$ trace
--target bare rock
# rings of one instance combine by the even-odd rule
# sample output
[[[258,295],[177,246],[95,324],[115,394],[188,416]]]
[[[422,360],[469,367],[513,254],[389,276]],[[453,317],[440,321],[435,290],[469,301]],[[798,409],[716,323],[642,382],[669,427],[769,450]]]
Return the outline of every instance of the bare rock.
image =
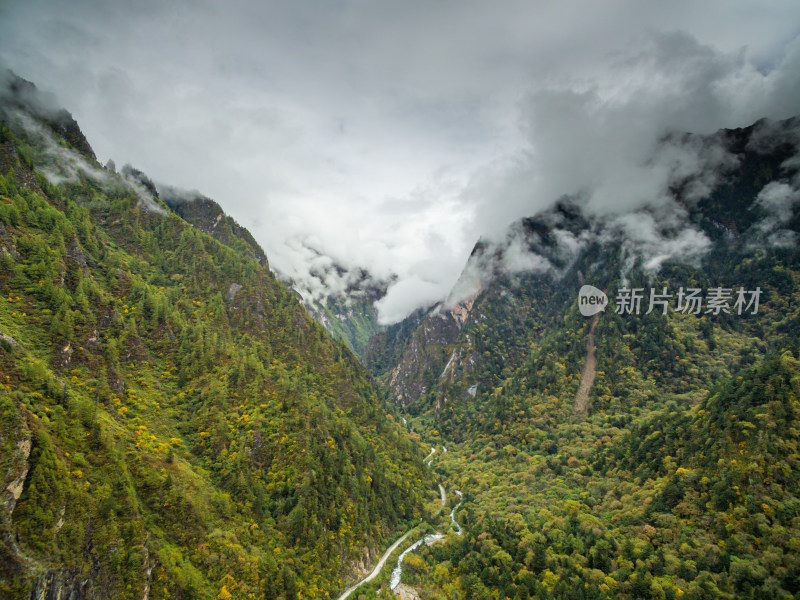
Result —
[[[419,593],[416,589],[410,586],[400,583],[394,590],[394,594],[402,600],[421,600]]]
[[[232,283],[229,287],[227,294],[227,301],[229,302],[233,301],[237,293],[241,290],[243,286],[237,283]]]
[[[17,348],[21,345],[11,336],[5,333],[0,332],[0,343],[8,346],[11,348]]]
[[[22,493],[25,480],[27,476],[30,466],[28,461],[31,449],[31,440],[29,436],[17,441],[17,455],[14,460],[14,464],[6,475],[12,477],[5,490],[5,509],[10,517]],[[26,429],[24,434],[30,434]]]

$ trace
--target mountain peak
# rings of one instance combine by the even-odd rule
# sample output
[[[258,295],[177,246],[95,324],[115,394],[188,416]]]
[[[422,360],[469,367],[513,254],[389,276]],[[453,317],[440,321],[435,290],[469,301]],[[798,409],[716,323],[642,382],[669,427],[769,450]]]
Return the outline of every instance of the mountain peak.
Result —
[[[95,161],[96,155],[72,114],[60,105],[55,95],[38,89],[35,84],[17,75],[12,70],[7,70],[0,74],[0,108],[10,108],[20,110],[43,122],[56,134],[68,142],[71,146],[85,157]]]

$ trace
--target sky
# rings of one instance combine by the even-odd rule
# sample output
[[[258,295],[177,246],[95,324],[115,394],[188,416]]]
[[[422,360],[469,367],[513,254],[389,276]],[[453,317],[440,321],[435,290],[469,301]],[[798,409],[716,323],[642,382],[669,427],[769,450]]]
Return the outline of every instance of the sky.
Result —
[[[307,296],[340,291],[346,282],[330,266],[367,269],[376,279],[394,282],[379,307],[382,322],[396,322],[414,309],[447,297],[477,240],[501,235],[513,221],[545,209],[563,194],[586,192],[590,211],[620,214],[659,198],[665,176],[647,160],[656,142],[671,130],[710,133],[722,127],[743,127],[762,117],[778,119],[800,114],[800,5],[795,0],[767,2],[515,1],[241,1],[218,3],[201,0],[88,1],[0,0],[0,64],[56,95],[77,120],[101,162],[130,163],[157,182],[197,190],[215,199],[262,244],[274,270],[294,280]],[[663,167],[697,169],[707,157],[669,157],[658,163]]]

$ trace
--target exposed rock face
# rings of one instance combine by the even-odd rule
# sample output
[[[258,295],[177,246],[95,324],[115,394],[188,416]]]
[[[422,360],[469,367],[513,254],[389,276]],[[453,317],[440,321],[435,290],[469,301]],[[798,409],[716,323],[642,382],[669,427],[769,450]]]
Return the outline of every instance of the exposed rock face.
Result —
[[[232,283],[229,287],[227,294],[227,301],[229,302],[233,301],[237,293],[241,290],[243,286],[237,283]]]
[[[81,578],[79,572],[61,571],[49,571],[38,579],[30,596],[30,600],[86,600],[105,597],[93,589],[91,576],[87,578]]]
[[[404,407],[417,400],[436,382],[446,364],[459,333],[459,321],[449,312],[428,315],[414,333],[404,354],[392,372],[388,383],[393,401]]]
[[[7,511],[7,516],[10,517],[22,493],[25,479],[29,469],[28,459],[30,455],[31,447],[31,441],[29,432],[26,427],[23,435],[26,436],[16,442],[17,453],[12,466],[4,479],[6,481],[11,478],[5,489],[4,509]]]
[[[7,345],[11,348],[16,348],[21,345],[11,336],[3,332],[0,332],[0,342],[1,342]]]
[[[425,309],[419,309],[398,323],[393,324],[371,337],[366,347],[362,358],[364,363],[373,375],[378,379],[388,381],[392,371],[398,364],[410,341],[417,327],[425,318],[429,311]]]
[[[354,581],[360,580],[372,571],[375,563],[379,557],[368,547],[362,548],[359,559],[350,565],[349,571]]]
[[[67,345],[62,348],[60,353],[61,357],[61,367],[66,369],[70,367],[72,355],[74,350],[70,342]]]
[[[416,589],[410,586],[401,583],[396,587],[394,591],[395,595],[403,600],[421,600],[420,596]]]

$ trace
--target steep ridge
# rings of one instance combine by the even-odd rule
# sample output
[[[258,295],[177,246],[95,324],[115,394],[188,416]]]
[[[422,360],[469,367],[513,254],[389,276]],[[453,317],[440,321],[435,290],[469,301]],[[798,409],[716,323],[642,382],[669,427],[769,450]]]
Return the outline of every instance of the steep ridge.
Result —
[[[226,214],[216,202],[198,193],[188,192],[169,186],[160,186],[157,191],[158,196],[180,217],[197,228],[213,237],[222,243],[235,249],[246,255],[252,255],[264,268],[269,268],[267,257],[250,232]],[[142,172],[141,177],[149,181]],[[151,181],[150,185],[155,189],[155,185]]]
[[[418,518],[423,498],[433,486],[417,445],[396,422],[356,357],[309,318],[293,293],[273,276],[259,247],[209,199],[179,206],[187,220],[176,214],[140,172],[101,167],[85,149],[76,133],[66,138],[40,118],[33,90],[26,82],[27,100],[0,103],[2,161],[0,169],[0,486],[0,596],[12,598],[290,598],[331,596],[359,577],[381,546]]]

